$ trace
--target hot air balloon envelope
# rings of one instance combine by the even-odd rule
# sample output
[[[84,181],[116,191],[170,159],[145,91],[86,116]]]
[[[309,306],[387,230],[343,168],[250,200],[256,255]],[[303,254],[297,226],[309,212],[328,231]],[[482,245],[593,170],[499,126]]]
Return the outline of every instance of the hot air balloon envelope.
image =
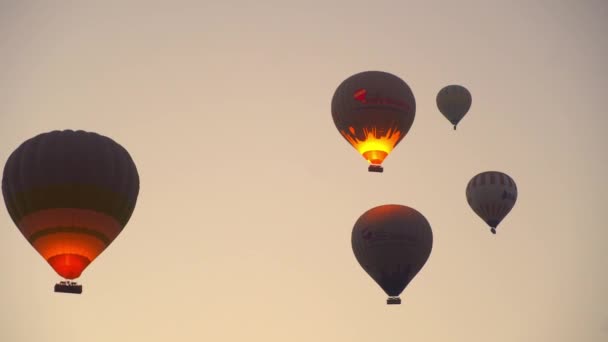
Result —
[[[408,132],[413,123],[416,109],[415,99],[411,90],[407,84],[398,77],[389,73],[378,71],[366,71],[349,77],[339,85],[334,94],[331,107],[333,120],[339,132],[370,164],[369,171],[382,172],[381,164]]]
[[[366,212],[358,219],[353,228],[351,241],[354,254],[361,266],[389,296],[386,304],[398,304],[402,301],[398,298],[401,293],[422,268],[430,256],[433,242],[433,235],[430,225],[424,216],[414,209],[400,205],[383,205],[371,209]]]
[[[59,275],[66,279],[77,279],[96,257],[106,249],[122,230],[129,220],[135,207],[139,189],[139,176],[133,160],[124,148],[109,138],[94,133],[67,130],[43,133],[24,142],[10,156],[5,165],[2,182],[2,191],[6,207],[14,223],[28,241]],[[76,292],[77,288],[66,288],[74,282],[58,284],[56,289]]]
[[[479,217],[484,220],[491,229],[492,233],[496,233],[497,227],[501,222],[513,208],[517,199],[518,193],[516,183],[511,177],[504,173],[496,171],[487,171],[478,174],[471,179],[467,185],[466,190],[466,196],[468,204]]]
[[[441,89],[437,95],[436,100],[438,108],[443,115],[453,124],[455,130],[457,125],[467,113],[471,107],[472,99],[470,92],[465,87],[458,85],[450,85]]]

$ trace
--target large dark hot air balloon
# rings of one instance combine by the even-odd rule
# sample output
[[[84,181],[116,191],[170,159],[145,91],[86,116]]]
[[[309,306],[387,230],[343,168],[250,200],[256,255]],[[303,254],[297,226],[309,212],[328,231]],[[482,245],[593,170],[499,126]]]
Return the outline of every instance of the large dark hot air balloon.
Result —
[[[472,99],[470,92],[465,87],[458,85],[448,85],[440,90],[436,98],[436,102],[439,110],[452,124],[455,131],[457,126],[457,125],[467,113],[471,107]]]
[[[389,296],[387,304],[401,304],[399,296],[406,287],[422,268],[428,259],[432,250],[433,236],[431,228],[425,217],[416,210],[406,206],[398,205],[383,205],[371,209],[366,212],[358,219],[353,228],[351,241],[355,256],[362,267]]]
[[[517,187],[513,179],[509,176],[501,172],[493,171],[487,171],[474,176],[469,182],[466,188],[466,195],[467,201],[470,206],[477,215],[484,220],[491,229],[492,233],[496,235],[496,228],[511,210],[514,206],[518,195]]]
[[[367,170],[378,173],[383,171],[381,164],[401,140],[405,137],[412,125],[415,117],[416,105],[414,96],[408,85],[398,77],[389,73],[377,71],[368,71],[353,75],[341,83],[334,93],[331,106],[332,116],[337,129],[348,142],[371,164]]]
[[[66,130],[43,133],[24,142],[10,156],[5,165],[2,182],[2,190],[5,203],[12,220],[27,240],[61,277],[66,279],[55,286],[55,292],[82,293],[82,287],[71,280],[78,278],[87,266],[109,246],[122,230],[129,220],[135,207],[139,191],[139,177],[135,164],[127,151],[112,139],[95,133]]]

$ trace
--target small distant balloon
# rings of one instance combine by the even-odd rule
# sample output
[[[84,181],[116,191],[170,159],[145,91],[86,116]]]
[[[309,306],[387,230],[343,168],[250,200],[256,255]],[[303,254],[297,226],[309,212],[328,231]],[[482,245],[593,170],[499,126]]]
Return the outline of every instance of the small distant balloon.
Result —
[[[501,222],[513,208],[516,202],[518,194],[516,183],[510,176],[504,173],[496,171],[488,171],[480,173],[472,178],[469,182],[466,188],[466,196],[468,203],[475,213],[490,227],[493,234],[496,234],[496,229]]]
[[[336,127],[340,133],[370,164],[368,171],[373,172],[382,172],[384,168],[380,165],[406,135],[411,127],[415,117],[416,105],[414,96],[408,85],[400,78],[387,72],[375,71],[367,71],[353,75],[342,82],[334,93],[331,106],[332,116]]]
[[[436,98],[437,105],[440,112],[452,123],[455,131],[458,124],[467,113],[471,107],[472,99],[470,92],[464,87],[460,85],[448,85],[440,90]]]
[[[433,236],[431,227],[425,217],[416,210],[406,206],[398,205],[382,205],[366,211],[356,222],[352,231],[351,243],[356,258],[361,266],[368,274],[385,292],[389,297],[386,304],[401,304],[399,296],[426,263],[430,255],[433,242]]]
[[[47,261],[57,274],[66,279],[55,286],[55,292],[81,293],[82,287],[71,280],[76,279],[114,240],[124,228],[134,211],[139,191],[139,176],[135,165],[127,150],[110,138],[92,132],[65,130],[40,134],[22,143],[9,157],[4,168],[2,183],[2,192],[7,210],[14,223],[34,249]]]

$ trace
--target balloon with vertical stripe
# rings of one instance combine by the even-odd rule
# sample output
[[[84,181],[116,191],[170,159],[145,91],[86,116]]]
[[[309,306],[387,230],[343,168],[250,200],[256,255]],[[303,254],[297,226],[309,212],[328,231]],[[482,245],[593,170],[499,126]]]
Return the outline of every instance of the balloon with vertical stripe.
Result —
[[[487,171],[478,174],[471,179],[466,188],[466,196],[468,204],[479,217],[484,220],[491,229],[492,233],[496,233],[497,227],[501,222],[513,208],[517,199],[518,193],[515,181],[508,175],[504,173],[496,171]]]
[[[139,176],[135,165],[127,150],[110,138],[92,132],[65,130],[40,134],[22,143],[9,157],[4,168],[2,183],[2,191],[6,207],[13,221],[25,238],[59,275],[66,279],[76,279],[116,238],[128,222],[135,207],[139,191]]]
[[[366,211],[356,222],[352,230],[351,243],[356,258],[362,267],[369,275],[385,292],[389,297],[387,304],[400,304],[399,296],[426,263],[430,255],[433,243],[433,233],[430,225],[424,216],[414,209],[406,206],[393,204],[379,206]]]

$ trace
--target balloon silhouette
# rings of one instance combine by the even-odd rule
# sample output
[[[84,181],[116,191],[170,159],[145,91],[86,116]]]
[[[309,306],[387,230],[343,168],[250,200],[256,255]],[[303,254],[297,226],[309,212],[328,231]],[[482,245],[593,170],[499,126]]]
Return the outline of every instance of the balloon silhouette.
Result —
[[[468,203],[475,213],[488,224],[493,234],[496,234],[497,227],[514,206],[518,195],[517,187],[513,179],[509,176],[501,172],[493,171],[487,171],[479,174],[472,178],[469,182],[466,189],[466,196]]]
[[[356,258],[361,266],[389,296],[387,304],[401,304],[399,296],[402,292],[423,267],[430,255],[433,242],[433,236],[431,228],[425,217],[416,210],[406,206],[398,205],[382,205],[366,211],[356,222],[352,231],[352,247]]]
[[[377,71],[367,71],[353,75],[342,82],[334,93],[331,106],[332,116],[337,129],[346,140],[371,164],[368,169],[371,172],[383,172],[381,164],[408,132],[414,121],[416,108],[415,99],[411,90],[405,82],[396,76],[389,73]]]
[[[6,207],[14,223],[32,246],[62,278],[70,280],[78,278],[87,266],[110,245],[128,222],[135,207],[139,189],[139,176],[135,165],[128,152],[121,146],[109,138],[97,134],[80,131],[64,130],[40,134],[22,143],[10,156],[5,165],[2,182],[2,191]],[[82,287],[71,281],[63,281],[55,286],[55,292],[82,293]]]
[[[470,109],[472,100],[471,94],[465,87],[458,85],[448,85],[440,90],[436,98],[437,106],[440,111],[453,125],[455,131],[457,125]]]

